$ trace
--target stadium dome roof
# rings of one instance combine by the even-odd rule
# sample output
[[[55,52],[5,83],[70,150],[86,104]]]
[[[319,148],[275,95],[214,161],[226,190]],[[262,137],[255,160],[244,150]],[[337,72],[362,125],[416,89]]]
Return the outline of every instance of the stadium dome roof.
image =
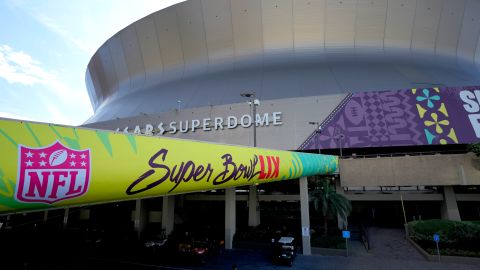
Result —
[[[292,0],[190,0],[156,12],[128,26],[106,41],[92,57],[86,72],[86,84],[96,114],[87,122],[95,122],[139,115],[141,113],[157,114],[177,108],[177,102],[181,100],[183,109],[245,101],[239,94],[247,89],[256,91],[258,97],[264,100],[372,90],[383,90],[418,87],[480,85],[480,1],[476,0]]]

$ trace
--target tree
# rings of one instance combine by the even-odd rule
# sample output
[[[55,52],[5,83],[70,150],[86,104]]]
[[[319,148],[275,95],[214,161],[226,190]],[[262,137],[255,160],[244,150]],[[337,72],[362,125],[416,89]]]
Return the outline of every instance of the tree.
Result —
[[[329,182],[328,180],[321,180],[323,181],[317,182],[317,186],[315,186],[315,189],[309,192],[309,199],[313,202],[315,211],[319,212],[323,215],[324,221],[324,234],[326,235],[328,232],[328,219],[338,215],[339,218],[346,220],[352,209],[351,203],[346,197],[341,194],[338,194],[333,186]]]
[[[480,142],[478,142],[476,143],[470,144],[467,149],[467,150],[472,152],[475,153],[477,157],[480,156]]]

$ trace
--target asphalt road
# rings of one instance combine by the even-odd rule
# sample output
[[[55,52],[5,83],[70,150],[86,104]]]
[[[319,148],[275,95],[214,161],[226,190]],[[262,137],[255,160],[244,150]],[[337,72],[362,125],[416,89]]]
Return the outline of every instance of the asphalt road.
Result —
[[[106,259],[80,258],[54,261],[50,260],[39,262],[24,264],[20,264],[4,269],[42,269],[57,270],[112,269],[147,270],[156,270],[160,269],[173,270],[183,270],[196,269],[200,270],[213,269],[232,269],[232,265],[236,263],[238,270],[279,269],[333,269],[337,270],[350,269],[372,269],[376,270],[381,269],[389,269],[393,270],[402,269],[410,270],[423,269],[441,270],[445,269],[456,269],[460,270],[479,269],[478,265],[460,264],[453,264],[430,262],[423,260],[404,258],[387,258],[374,255],[368,256],[353,257],[321,256],[316,255],[310,256],[297,255],[293,267],[273,264],[269,257],[269,253],[265,251],[241,250],[235,250],[226,252],[210,259],[204,264],[199,264],[188,261],[179,261],[172,263],[165,264],[161,261],[153,262],[137,262],[122,260],[122,258],[110,259]]]

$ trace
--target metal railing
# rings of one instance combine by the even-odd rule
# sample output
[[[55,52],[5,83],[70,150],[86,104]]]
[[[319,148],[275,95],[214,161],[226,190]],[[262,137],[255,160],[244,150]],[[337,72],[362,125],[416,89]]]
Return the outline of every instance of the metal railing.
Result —
[[[393,157],[414,156],[427,156],[441,154],[439,155],[450,154],[465,154],[469,152],[465,150],[443,150],[441,151],[432,151],[410,152],[400,152],[388,153],[366,154],[360,155],[358,154],[342,155],[341,159],[353,158],[358,159],[372,158],[385,157]]]

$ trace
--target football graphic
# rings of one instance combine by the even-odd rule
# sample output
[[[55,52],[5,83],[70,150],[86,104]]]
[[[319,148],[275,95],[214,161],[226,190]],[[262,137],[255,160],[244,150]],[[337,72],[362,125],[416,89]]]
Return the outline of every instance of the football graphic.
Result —
[[[53,152],[49,157],[49,165],[52,166],[57,166],[62,164],[67,160],[68,156],[68,154],[66,150],[62,149],[63,150],[58,150]]]

